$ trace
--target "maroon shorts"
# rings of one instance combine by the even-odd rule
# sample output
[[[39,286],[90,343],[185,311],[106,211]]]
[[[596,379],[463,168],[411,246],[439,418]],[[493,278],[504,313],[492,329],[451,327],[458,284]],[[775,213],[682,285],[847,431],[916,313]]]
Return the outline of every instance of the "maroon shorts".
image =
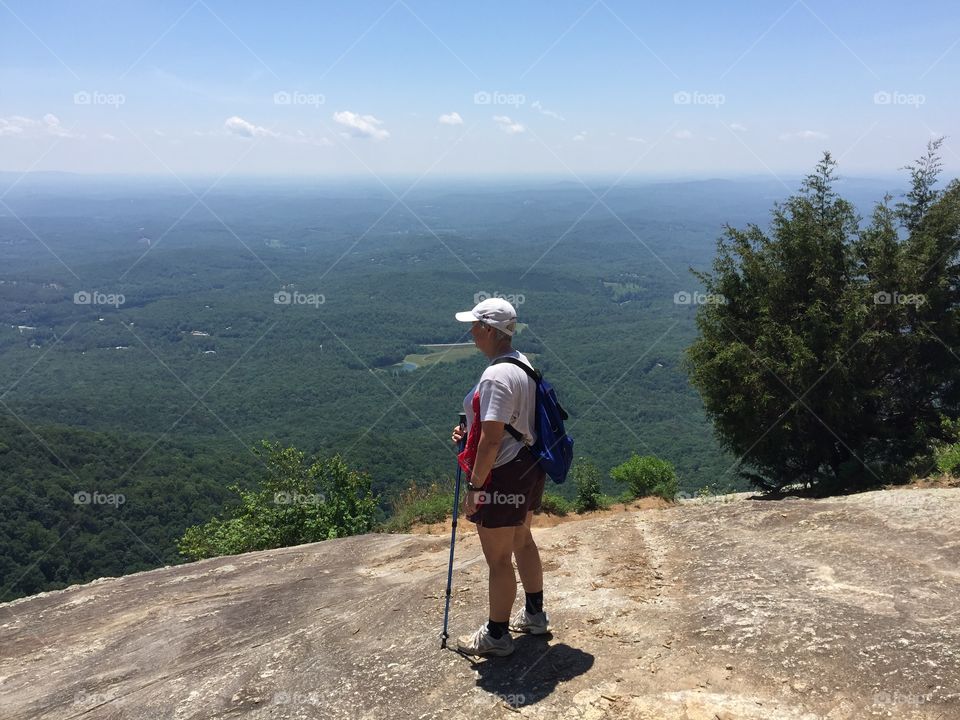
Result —
[[[515,459],[493,469],[490,482],[477,496],[479,508],[468,519],[483,527],[493,528],[523,525],[528,512],[540,509],[545,482],[545,473],[539,466],[535,456],[528,448],[523,447]]]

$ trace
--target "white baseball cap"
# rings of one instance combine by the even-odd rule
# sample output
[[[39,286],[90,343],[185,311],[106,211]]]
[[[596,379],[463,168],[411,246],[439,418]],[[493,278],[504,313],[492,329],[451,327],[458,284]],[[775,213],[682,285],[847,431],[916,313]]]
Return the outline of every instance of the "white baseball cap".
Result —
[[[472,310],[455,313],[456,320],[463,322],[480,322],[493,327],[510,336],[514,335],[517,319],[516,311],[513,306],[503,298],[491,297],[480,302]]]

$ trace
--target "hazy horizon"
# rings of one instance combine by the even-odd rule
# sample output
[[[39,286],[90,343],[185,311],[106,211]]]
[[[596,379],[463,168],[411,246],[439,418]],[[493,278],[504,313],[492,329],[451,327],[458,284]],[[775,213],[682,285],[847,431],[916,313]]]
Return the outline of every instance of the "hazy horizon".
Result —
[[[105,2],[96,11],[60,0],[39,7],[22,0],[0,2],[0,170],[184,176],[329,177],[527,177],[687,179],[765,175],[781,181],[808,173],[827,149],[838,161],[841,175],[896,177],[899,169],[922,155],[930,138],[947,136],[942,151],[945,173],[958,174],[960,154],[954,147],[960,104],[953,82],[960,64],[957,6],[943,1],[908,7],[887,0],[866,10],[809,0],[786,3],[698,3],[680,13],[669,7],[640,7],[616,0],[462,7],[403,0],[371,0],[346,6],[260,6],[196,0],[150,6]]]

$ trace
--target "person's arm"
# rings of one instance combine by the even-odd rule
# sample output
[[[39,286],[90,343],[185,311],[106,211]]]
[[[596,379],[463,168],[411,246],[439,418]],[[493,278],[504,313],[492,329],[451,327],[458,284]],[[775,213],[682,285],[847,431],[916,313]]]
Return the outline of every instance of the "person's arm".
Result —
[[[476,455],[469,481],[474,487],[482,486],[494,466],[505,429],[505,424],[512,415],[515,399],[510,387],[500,379],[481,377],[478,387],[481,411],[478,418],[481,422],[480,428],[481,432]],[[472,512],[478,492],[467,492],[467,507],[468,513]]]
[[[492,421],[481,421],[481,432],[476,457],[469,480],[470,484],[477,488],[481,487],[492,469],[497,456],[504,431],[504,422]],[[468,491],[465,498],[465,508],[468,515],[476,512],[479,491]]]
[[[481,422],[481,431],[477,454],[470,481],[473,486],[478,487],[482,486],[493,467],[498,453],[505,427],[505,423],[491,420]]]

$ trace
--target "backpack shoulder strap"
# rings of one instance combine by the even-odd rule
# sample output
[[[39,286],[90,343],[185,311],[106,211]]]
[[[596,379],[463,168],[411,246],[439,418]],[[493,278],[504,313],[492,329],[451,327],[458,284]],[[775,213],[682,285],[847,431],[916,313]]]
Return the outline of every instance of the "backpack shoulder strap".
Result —
[[[521,368],[526,372],[529,377],[539,384],[542,378],[542,374],[537,370],[532,368],[528,365],[517,358],[509,357],[504,357],[496,359],[492,364],[494,365],[504,363],[509,363]]]
[[[531,379],[539,386],[542,376],[540,372],[532,368],[517,358],[509,357],[503,357],[496,360],[491,364],[509,363],[517,366],[524,370]],[[524,443],[524,436],[510,424],[508,422],[504,427],[512,436],[518,442]]]
[[[513,437],[517,441],[521,443],[525,444],[524,437],[519,431],[510,424],[508,423],[503,426]]]

